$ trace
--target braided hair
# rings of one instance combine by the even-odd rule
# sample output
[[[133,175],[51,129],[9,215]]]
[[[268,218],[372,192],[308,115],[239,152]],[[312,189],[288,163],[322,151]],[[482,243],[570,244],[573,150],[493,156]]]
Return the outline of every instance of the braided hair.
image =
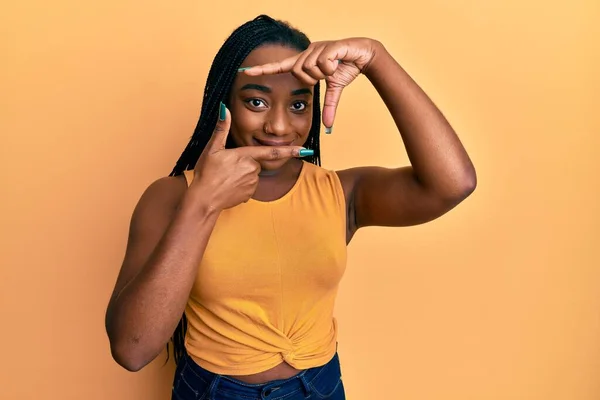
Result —
[[[218,116],[218,110],[220,101],[228,106],[228,97],[239,67],[252,50],[260,46],[270,44],[277,44],[302,51],[306,50],[311,43],[307,36],[284,21],[276,20],[266,15],[260,15],[254,19],[247,22],[235,29],[222,46],[214,59],[206,82],[200,116],[192,137],[177,162],[170,175],[175,176],[181,175],[183,171],[193,169],[198,159],[208,142],[215,128]],[[319,82],[314,87],[312,126],[304,147],[314,150],[314,154],[303,159],[316,165],[320,165],[320,151],[319,144],[320,122],[321,116]],[[179,363],[185,353],[184,341],[187,329],[187,319],[184,313],[172,337],[175,362]]]

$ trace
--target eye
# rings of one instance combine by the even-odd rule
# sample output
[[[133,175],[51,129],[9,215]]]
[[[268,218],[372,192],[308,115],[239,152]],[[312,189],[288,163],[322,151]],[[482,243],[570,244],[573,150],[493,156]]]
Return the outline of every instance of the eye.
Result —
[[[292,104],[292,109],[295,111],[303,111],[306,109],[307,105],[306,103],[301,101],[297,101]]]
[[[245,100],[246,103],[255,108],[265,108],[266,106],[265,102],[263,100],[256,98],[253,98]]]

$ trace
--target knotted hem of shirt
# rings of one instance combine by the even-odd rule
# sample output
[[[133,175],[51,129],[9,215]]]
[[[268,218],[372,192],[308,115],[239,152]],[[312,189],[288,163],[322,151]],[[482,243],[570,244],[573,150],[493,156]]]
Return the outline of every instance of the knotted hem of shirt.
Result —
[[[287,351],[280,353],[275,353],[264,363],[248,365],[228,366],[216,365],[206,360],[199,359],[191,354],[190,357],[201,367],[208,371],[216,374],[233,376],[240,375],[250,375],[260,373],[271,369],[277,366],[283,362],[287,363],[297,370],[304,370],[322,366],[326,364],[332,359],[337,349],[334,346],[332,355],[330,352],[323,356],[306,359],[297,359],[297,354],[293,351]]]

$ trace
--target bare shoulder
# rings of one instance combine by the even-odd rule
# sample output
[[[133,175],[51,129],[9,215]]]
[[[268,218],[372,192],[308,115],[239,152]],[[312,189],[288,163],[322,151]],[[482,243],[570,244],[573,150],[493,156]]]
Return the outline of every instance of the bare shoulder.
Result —
[[[134,210],[131,218],[130,235],[130,244],[137,242],[138,239],[150,237],[154,240],[163,233],[176,211],[187,190],[187,183],[184,175],[173,177],[169,176],[159,178],[150,184],[142,194]]]
[[[156,180],[149,185],[141,196],[133,212],[130,223],[130,231],[125,261],[126,265],[131,258],[138,258],[141,254],[143,259],[147,257],[163,235],[175,214],[187,190],[187,184],[185,176],[182,175],[174,177],[163,177]]]
[[[143,267],[169,225],[187,189],[187,183],[184,175],[173,177],[161,177],[152,182],[144,191],[135,207],[131,217],[128,239],[124,258],[109,305],[109,310],[114,300],[118,294],[125,286]]]
[[[153,210],[162,209],[165,211],[176,208],[187,190],[187,183],[184,175],[180,175],[174,177],[170,176],[158,178],[149,185],[142,194],[136,207],[134,214],[142,212],[147,208],[152,208]]]
[[[363,176],[370,174],[380,172],[382,172],[386,169],[379,167],[372,167],[355,167],[336,171],[342,185],[345,195],[347,199],[353,194],[357,183]]]
[[[170,176],[158,178],[145,189],[133,211],[130,224],[129,249],[136,248],[140,242],[148,243],[155,245],[166,229],[177,210],[181,201],[184,197],[187,189],[187,183],[184,175],[180,175],[174,177]]]

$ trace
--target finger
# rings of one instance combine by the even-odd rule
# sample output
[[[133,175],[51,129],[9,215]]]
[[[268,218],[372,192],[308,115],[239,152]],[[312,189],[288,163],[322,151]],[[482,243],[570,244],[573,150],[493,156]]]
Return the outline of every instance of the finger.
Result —
[[[331,86],[327,81],[327,87],[324,98],[324,103],[322,115],[322,121],[326,128],[326,133],[330,133],[333,125],[337,108],[342,95],[343,87],[341,86]]]
[[[315,151],[306,149],[300,146],[246,146],[238,148],[232,150],[235,151],[241,156],[246,156],[258,161],[270,161],[287,159],[297,157],[303,157],[313,155]]]
[[[292,73],[298,80],[311,86],[314,86],[319,80],[310,76],[305,70],[305,64],[306,60],[314,50],[310,49],[301,54],[292,69]]]
[[[342,59],[347,55],[347,51],[344,46],[342,46],[338,43],[327,45],[320,54],[316,62],[320,69],[326,76],[330,76],[334,74],[338,67],[341,59]]]
[[[317,81],[325,78],[326,74],[321,69],[318,64],[318,60],[325,48],[325,46],[320,46],[320,47],[311,52],[306,58],[303,64],[303,71],[311,77]]]
[[[299,54],[288,58],[278,62],[263,64],[264,65],[255,66],[245,69],[241,67],[240,71],[250,76],[269,75],[291,72],[298,59],[303,53],[299,53]]]
[[[225,147],[230,128],[231,122],[231,115],[229,111],[221,101],[219,108],[219,116],[215,128],[207,145],[207,148],[212,151],[220,150],[225,149]]]
[[[323,73],[326,76],[330,76],[334,74],[338,67],[340,63],[340,61],[336,59],[335,58],[331,59],[327,57],[322,54],[317,61],[316,61],[319,68]]]

